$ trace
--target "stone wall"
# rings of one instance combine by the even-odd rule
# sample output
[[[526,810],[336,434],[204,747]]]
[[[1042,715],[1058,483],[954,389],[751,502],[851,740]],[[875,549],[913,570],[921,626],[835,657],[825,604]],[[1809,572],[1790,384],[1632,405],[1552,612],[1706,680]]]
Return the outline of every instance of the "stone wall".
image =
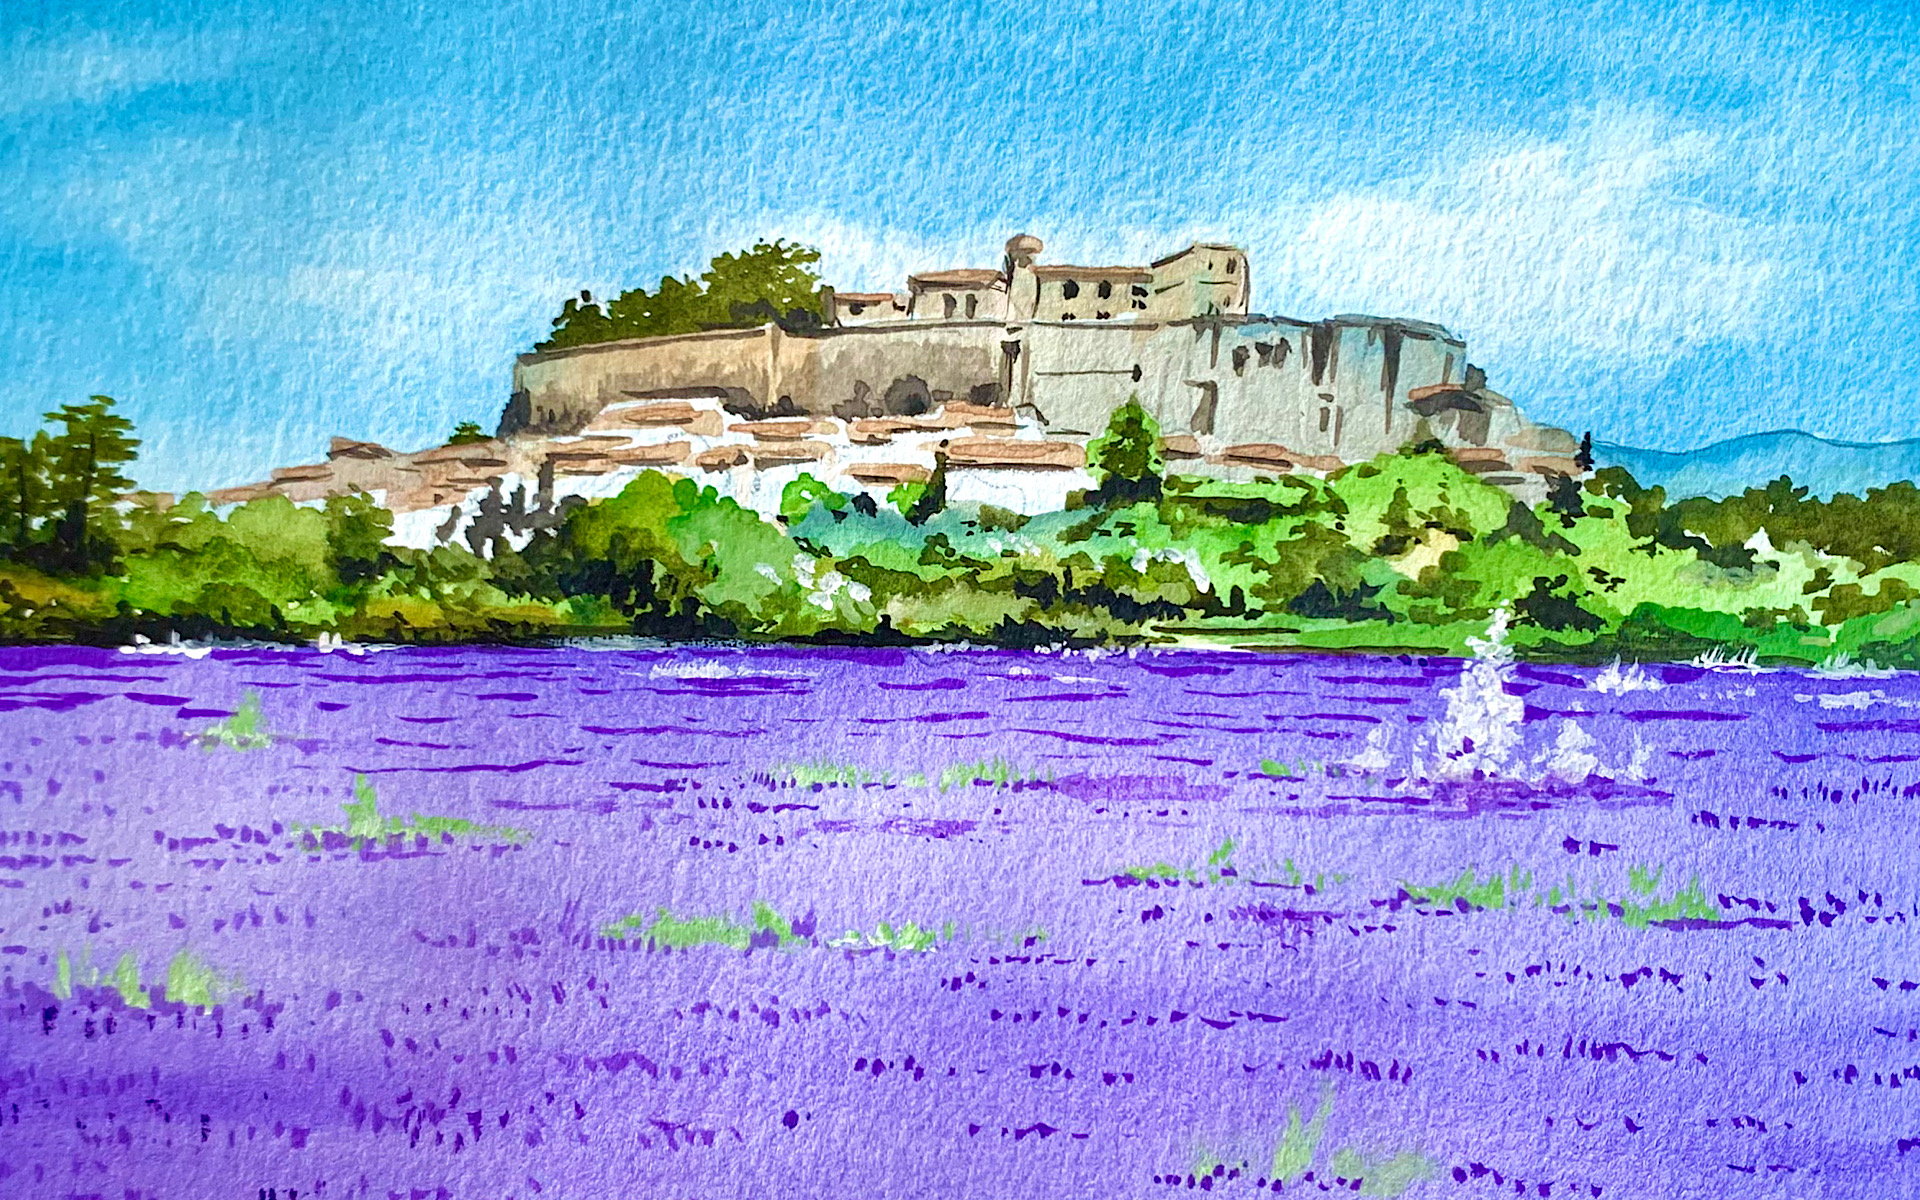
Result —
[[[890,389],[899,408],[910,394],[932,398],[969,398],[994,385],[998,376],[998,323],[956,321],[864,326],[806,335],[788,334],[775,325],[595,345],[521,356],[514,371],[514,393],[500,424],[500,434],[577,432],[607,405],[635,399],[714,399],[739,416],[881,414]]]
[[[1316,322],[1255,316],[1215,316],[1176,321],[893,322],[794,335],[774,326],[591,346],[522,357],[517,367],[515,397],[501,425],[502,434],[579,432],[606,406],[632,400],[706,400],[742,417],[915,415],[952,401],[1014,406],[1050,436],[1084,438],[1100,432],[1114,408],[1136,395],[1169,434],[1190,434],[1208,451],[1244,444],[1277,445],[1305,459],[1357,460],[1397,448],[1418,434],[1425,415],[1410,405],[1414,392],[1465,385],[1467,347],[1442,328],[1419,322],[1347,315]],[[1427,429],[1452,444],[1487,446],[1500,422],[1486,412],[1486,422],[1451,418]]]
[[[924,481],[944,458],[951,495],[1033,512],[1061,505],[1069,491],[1090,486],[1085,445],[1130,397],[1137,397],[1161,425],[1171,470],[1241,479],[1299,471],[1325,472],[1431,437],[1446,445],[1463,467],[1531,499],[1544,494],[1548,476],[1578,474],[1571,434],[1529,422],[1466,361],[1466,345],[1437,325],[1350,315],[1315,322],[1237,314],[1216,314],[1177,321],[899,321],[793,335],[773,326],[604,344],[521,356],[515,370],[515,391],[495,440],[407,453],[338,438],[326,462],[280,469],[267,481],[213,494],[216,505],[278,494],[303,503],[350,491],[367,491],[399,515],[402,538],[415,543],[496,537],[503,521],[537,521],[568,497],[605,497],[648,468],[692,476],[766,513],[777,511],[782,488],[802,474],[879,501],[901,483]]]

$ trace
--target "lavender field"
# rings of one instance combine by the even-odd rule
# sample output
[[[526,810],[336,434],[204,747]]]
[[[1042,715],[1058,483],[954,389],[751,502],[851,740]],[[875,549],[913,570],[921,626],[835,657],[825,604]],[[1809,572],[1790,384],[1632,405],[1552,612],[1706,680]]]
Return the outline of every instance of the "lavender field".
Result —
[[[1920,889],[1920,681],[1688,666],[1596,670],[1518,665],[1492,644],[1473,662],[1185,652],[1113,656],[781,648],[128,652],[76,649],[0,650],[0,1195],[11,1197],[1108,1197],[1346,1193],[1367,1196],[1890,1196],[1920,1193],[1920,962],[1909,930]]]

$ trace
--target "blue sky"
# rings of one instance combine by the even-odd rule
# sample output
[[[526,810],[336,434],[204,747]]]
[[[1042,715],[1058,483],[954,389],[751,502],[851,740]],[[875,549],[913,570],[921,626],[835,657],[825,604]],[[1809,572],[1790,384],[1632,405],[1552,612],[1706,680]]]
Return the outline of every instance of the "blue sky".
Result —
[[[119,397],[147,439],[140,479],[162,489],[226,484],[321,455],[335,432],[409,448],[436,442],[461,418],[491,426],[507,396],[513,355],[541,337],[565,295],[648,283],[764,234],[818,244],[830,283],[894,289],[911,267],[992,264],[1009,232],[1036,232],[1054,259],[1143,259],[1204,235],[1249,247],[1259,310],[1307,317],[1361,311],[1438,320],[1465,337],[1494,384],[1538,418],[1626,443],[1673,449],[1780,426],[1863,440],[1920,436],[1911,329],[1920,315],[1920,18],[1911,4],[1169,4],[754,4],[460,3],[50,4],[15,1],[0,9],[0,428],[20,433],[47,407],[99,391]]]

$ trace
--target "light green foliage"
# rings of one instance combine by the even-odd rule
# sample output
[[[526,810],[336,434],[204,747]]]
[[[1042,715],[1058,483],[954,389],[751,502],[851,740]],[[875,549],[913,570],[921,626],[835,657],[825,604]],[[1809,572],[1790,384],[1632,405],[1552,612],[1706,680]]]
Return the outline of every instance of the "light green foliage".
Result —
[[[204,1010],[213,1007],[221,996],[231,985],[187,950],[183,949],[177,953],[169,963],[165,993],[167,1001],[196,1006]]]
[[[1296,1106],[1289,1106],[1287,1125],[1273,1153],[1269,1177],[1287,1183],[1295,1182],[1311,1167],[1323,1139],[1333,1105],[1332,1091],[1324,1090],[1312,1120],[1303,1124],[1301,1110]]]
[[[1329,479],[1330,488],[1345,510],[1345,534],[1358,549],[1391,557],[1406,551],[1412,544],[1443,533],[1460,538],[1472,538],[1497,530],[1505,524],[1513,501],[1507,493],[1460,468],[1444,454],[1417,452],[1387,455],[1342,470]]]
[[[1337,1153],[1329,1161],[1327,1169],[1338,1180],[1362,1180],[1359,1195],[1380,1197],[1398,1197],[1408,1190],[1413,1184],[1433,1177],[1437,1168],[1432,1160],[1417,1152],[1408,1151],[1374,1159],[1348,1146]]]
[[[1276,1183],[1276,1190],[1290,1190],[1312,1172],[1321,1191],[1333,1186],[1339,1191],[1375,1197],[1400,1197],[1417,1182],[1432,1178],[1438,1166],[1424,1154],[1412,1150],[1378,1155],[1348,1144],[1323,1157],[1322,1152],[1334,1106],[1332,1088],[1323,1088],[1320,1101],[1311,1119],[1305,1119],[1299,1105],[1289,1105],[1286,1125],[1273,1151],[1266,1177]],[[1235,1159],[1247,1168],[1247,1163],[1241,1153],[1226,1153],[1202,1148],[1195,1154],[1190,1173],[1200,1179]]]
[[[1450,882],[1426,887],[1403,884],[1403,889],[1413,898],[1444,906],[1455,906],[1457,901],[1463,901],[1472,909],[1497,909],[1505,907],[1532,885],[1532,875],[1515,865],[1505,877],[1497,873],[1489,874],[1485,880],[1477,880],[1473,869],[1464,870]]]
[[[1645,929],[1657,923],[1678,920],[1720,920],[1725,912],[1707,896],[1697,876],[1665,897],[1660,894],[1664,868],[1645,866],[1630,867],[1625,893],[1612,896],[1591,886],[1584,888],[1572,878],[1542,890],[1535,887],[1532,873],[1514,865],[1506,873],[1492,872],[1482,879],[1470,868],[1447,882],[1428,886],[1401,883],[1401,888],[1414,900],[1457,909],[1462,903],[1471,911],[1510,910],[1524,906],[1567,913],[1569,917],[1595,920],[1618,919],[1626,928]]]
[[[783,488],[779,511],[781,518],[790,525],[797,523],[810,514],[817,505],[831,512],[845,511],[849,503],[848,497],[836,491],[809,473],[804,472]]]
[[[1238,847],[1233,838],[1228,838],[1208,855],[1203,865],[1196,867],[1180,867],[1164,862],[1125,868],[1123,873],[1138,880],[1179,880],[1184,882],[1217,884],[1234,876],[1227,874],[1232,867],[1232,857]]]
[[[381,837],[386,831],[386,823],[378,813],[378,800],[375,788],[365,775],[355,775],[353,787],[354,801],[344,806],[348,819],[346,831],[349,837],[362,841]]]
[[[870,934],[850,929],[840,937],[829,941],[828,946],[844,949],[884,949],[902,952],[924,952],[932,950],[940,938],[933,930],[923,928],[910,921],[897,926],[883,921]]]
[[[855,765],[820,758],[804,762],[783,764],[773,769],[775,777],[805,788],[820,786],[863,786],[869,784],[888,784],[891,780],[891,773],[884,771],[871,771]]]
[[[902,516],[909,516],[923,500],[928,491],[928,483],[910,480],[897,485],[888,492],[887,499],[889,504],[899,511]]]
[[[76,982],[88,988],[110,987],[128,1007],[149,1008],[152,1004],[151,992],[143,981],[138,958],[131,952],[121,954],[110,973],[90,964],[90,954],[83,953],[77,966],[64,948],[57,956],[53,993],[61,1000],[72,999]],[[223,977],[195,957],[191,951],[182,948],[169,962],[164,988],[164,1000],[209,1009],[235,986],[234,981]]]
[[[1019,766],[1002,757],[997,756],[991,759],[949,766],[940,771],[937,780],[937,788],[943,792],[960,787],[982,786],[1005,788],[1019,783],[1039,781],[1052,778],[1050,774]]]
[[[119,959],[110,979],[111,985],[119,994],[123,1002],[131,1007],[146,1008],[151,1006],[150,996],[141,984],[138,962],[132,953],[128,952]]]
[[[650,923],[640,916],[629,916],[604,927],[600,936],[613,940],[625,940],[636,935],[665,949],[687,949],[707,945],[718,945],[742,951],[748,950],[757,933],[771,933],[780,945],[787,946],[797,942],[790,923],[765,902],[755,902],[751,923],[741,923],[724,916],[677,918],[662,906]]]
[[[1643,929],[1658,921],[1693,919],[1718,920],[1725,915],[1717,904],[1707,899],[1697,876],[1663,900],[1658,894],[1663,868],[1637,866],[1630,869],[1628,895],[1617,903],[1621,922],[1630,928]]]
[[[802,635],[830,627],[862,629],[871,623],[872,607],[862,598],[867,590],[800,546],[779,528],[710,487],[650,470],[641,474],[614,498],[575,510],[548,553],[562,561],[555,580],[564,591],[580,563],[605,564],[592,574],[617,608],[631,617],[635,631],[685,635],[714,634]]]
[[[223,746],[230,749],[245,751],[265,748],[273,744],[274,737],[265,730],[261,715],[261,701],[257,690],[248,689],[234,714],[211,727],[200,735],[201,744],[209,749]]]
[[[385,816],[379,812],[377,790],[364,774],[356,774],[353,786],[353,800],[343,806],[347,819],[345,826],[312,826],[304,831],[315,842],[328,833],[342,834],[351,839],[355,849],[362,848],[398,836],[424,836],[430,838],[468,837],[522,843],[530,837],[527,831],[509,826],[482,825],[462,818],[423,816],[417,813],[407,817]]]
[[[1122,406],[1090,452],[1100,487],[1061,511],[1028,516],[947,501],[944,462],[927,485],[903,485],[874,516],[805,475],[782,496],[784,527],[693,481],[645,471],[615,498],[575,505],[517,550],[496,537],[484,557],[456,544],[422,551],[387,544],[394,518],[362,494],[301,506],[273,496],[215,512],[196,494],[176,502],[128,491],[136,442],[108,399],[62,407],[32,436],[0,437],[0,640],[247,636],[308,643],[323,633],[359,641],[514,640],[629,632],[665,638],[912,638],[1048,646],[1228,639],[1262,646],[1462,654],[1497,607],[1513,611],[1512,646],[1525,656],[1643,661],[1718,652],[1771,662],[1920,666],[1920,491],[1908,483],[1820,502],[1784,479],[1723,501],[1669,499],[1614,467],[1551,487],[1546,502],[1527,508],[1425,444],[1332,473],[1238,482],[1164,475],[1158,430],[1137,400]],[[800,314],[819,293],[808,252],[776,242],[718,259],[700,280],[665,281],[657,294],[633,293],[619,315],[578,305],[556,345]]]
[[[931,775],[923,771],[898,772],[887,769],[873,769],[857,764],[822,758],[778,765],[770,771],[774,778],[803,787],[834,786],[898,785],[915,788],[932,786],[943,792],[964,787],[1008,788],[1019,784],[1051,780],[1050,772],[1024,767],[1003,757],[950,765]]]

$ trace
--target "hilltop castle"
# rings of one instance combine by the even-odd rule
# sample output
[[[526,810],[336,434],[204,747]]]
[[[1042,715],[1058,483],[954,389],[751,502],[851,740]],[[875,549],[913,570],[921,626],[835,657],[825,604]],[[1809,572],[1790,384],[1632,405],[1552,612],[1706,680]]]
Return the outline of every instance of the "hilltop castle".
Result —
[[[825,327],[792,333],[776,324],[579,346],[523,354],[514,368],[514,388],[494,440],[401,456],[372,444],[337,441],[328,463],[276,471],[273,481],[216,495],[223,502],[276,491],[301,500],[352,488],[374,491],[396,512],[422,514],[406,527],[454,537],[483,497],[523,482],[544,496],[608,493],[647,467],[693,474],[763,511],[775,510],[782,487],[804,471],[841,490],[874,492],[928,476],[939,453],[949,465],[949,496],[1031,511],[1058,505],[1068,490],[1088,486],[1084,444],[1132,396],[1161,423],[1171,469],[1234,477],[1330,470],[1432,436],[1465,467],[1494,482],[1527,492],[1554,474],[1577,474],[1573,436],[1529,422],[1468,363],[1466,345],[1436,324],[1352,315],[1311,322],[1250,314],[1250,261],[1234,246],[1201,242],[1143,267],[1045,264],[1039,238],[1011,237],[999,266],[914,273],[902,293],[827,292]]]

